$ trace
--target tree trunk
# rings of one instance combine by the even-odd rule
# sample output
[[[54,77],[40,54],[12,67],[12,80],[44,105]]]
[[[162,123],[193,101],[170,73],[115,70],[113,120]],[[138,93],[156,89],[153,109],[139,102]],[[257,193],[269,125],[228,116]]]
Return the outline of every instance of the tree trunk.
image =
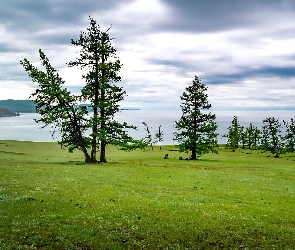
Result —
[[[98,74],[98,60],[96,60],[95,63],[95,68],[96,72],[95,81],[94,98],[93,113],[92,135],[92,143],[91,158],[92,162],[97,162],[96,156],[97,146],[97,131],[98,133],[97,125],[98,109],[97,105],[98,106],[99,85]],[[97,53],[99,52],[95,52],[97,59]]]
[[[197,154],[196,147],[194,144],[194,147],[192,149],[191,160],[197,160]]]
[[[75,133],[78,138],[78,143],[82,152],[83,152],[85,159],[85,163],[92,163],[93,161],[89,154],[88,153],[87,149],[83,135],[81,131],[81,127],[79,125],[77,117],[74,110],[73,106],[70,106],[64,102],[63,101],[63,105],[68,107],[69,111],[71,108],[72,112],[71,114],[68,110],[67,112],[68,116],[75,127],[74,128]]]
[[[103,141],[101,141],[100,156],[100,162],[107,162],[106,157],[106,143],[103,139]]]
[[[84,151],[85,163],[92,163],[92,160],[88,153],[85,153]]]
[[[192,144],[192,150],[191,148],[192,153],[191,156],[191,160],[196,160],[197,158],[196,144],[197,128],[197,119],[196,115],[194,115],[193,120],[193,140],[194,140]],[[197,105],[196,100],[194,104],[194,110],[196,114],[197,111]]]
[[[106,120],[106,115],[105,111],[106,111],[104,106],[101,106],[100,109],[100,117],[101,121],[100,126],[100,132],[103,134],[103,138],[101,139],[100,158],[100,162],[107,162],[106,157],[106,145],[107,145],[105,136],[106,129],[106,125],[105,118]],[[105,103],[105,98],[106,100],[105,93],[105,84],[104,80],[105,76],[105,71],[106,70],[102,69],[102,74],[101,79],[102,77],[102,82],[100,88],[100,102]],[[102,54],[102,64],[106,63],[105,62],[105,56],[106,55]]]
[[[273,149],[275,156],[275,158],[279,158],[279,154],[278,145],[276,141],[276,136],[274,130],[275,132],[275,127],[274,129],[271,123],[269,123],[270,125],[271,135],[272,137]]]
[[[97,121],[97,106],[96,108],[94,107],[93,123],[92,128],[92,141],[91,158],[92,162],[98,161],[96,159],[97,142],[97,123],[96,125]]]

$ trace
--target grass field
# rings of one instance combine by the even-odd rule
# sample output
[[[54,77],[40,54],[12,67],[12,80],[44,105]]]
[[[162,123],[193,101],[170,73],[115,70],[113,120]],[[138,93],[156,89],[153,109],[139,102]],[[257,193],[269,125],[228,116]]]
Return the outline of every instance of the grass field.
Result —
[[[0,141],[0,249],[295,249],[295,154],[288,154],[278,159],[260,151],[240,150],[234,153],[225,149],[219,149],[219,154],[207,154],[197,161],[178,160],[179,156],[186,158],[187,154],[181,154],[175,151],[173,146],[162,146],[162,151],[157,147],[153,150],[126,152],[119,151],[113,147],[109,147],[107,153],[108,163],[95,165],[83,165],[83,156],[78,152],[72,154],[60,149],[56,143],[42,143],[7,141]],[[169,153],[169,159],[164,160],[165,153]]]

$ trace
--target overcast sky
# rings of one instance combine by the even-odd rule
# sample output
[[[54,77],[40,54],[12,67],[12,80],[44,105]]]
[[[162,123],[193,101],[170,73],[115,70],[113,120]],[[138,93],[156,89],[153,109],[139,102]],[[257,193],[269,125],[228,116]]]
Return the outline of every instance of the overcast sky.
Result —
[[[128,95],[122,105],[126,107],[137,107],[143,109],[179,109],[180,96],[187,85],[191,83],[195,75],[199,76],[208,87],[209,99],[214,109],[284,109],[295,110],[295,1],[290,0],[121,0],[10,0],[1,2],[0,15],[0,99],[27,99],[37,86],[30,79],[18,61],[24,58],[37,65],[39,61],[38,51],[40,47],[49,58],[52,64],[60,73],[66,81],[66,86],[76,94],[83,85],[79,68],[67,68],[66,63],[75,58],[77,48],[70,43],[71,38],[78,39],[80,32],[87,29],[89,22],[88,15],[96,19],[102,30],[107,30],[111,25],[110,34],[115,38],[114,43],[123,66],[121,73],[123,79],[121,83]]]

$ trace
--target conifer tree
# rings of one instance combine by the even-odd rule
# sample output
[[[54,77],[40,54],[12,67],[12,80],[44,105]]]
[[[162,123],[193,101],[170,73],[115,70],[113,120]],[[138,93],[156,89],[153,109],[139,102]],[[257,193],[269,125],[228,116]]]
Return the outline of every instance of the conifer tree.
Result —
[[[154,140],[150,131],[150,127],[148,126],[146,122],[142,122],[142,123],[144,126],[144,130],[146,131],[146,135],[145,136],[142,140],[143,144],[147,146],[148,145],[150,146],[153,151],[153,147],[155,140]]]
[[[254,139],[255,127],[251,122],[249,126],[250,127],[247,127],[245,131],[246,139],[246,143],[249,149],[251,149],[252,148],[254,144]]]
[[[82,89],[81,99],[84,101],[90,101],[90,104],[93,110],[93,115],[90,122],[92,131],[91,135],[92,139],[92,146],[91,157],[94,161],[96,157],[97,142],[100,141],[100,162],[106,162],[106,148],[107,144],[119,145],[133,140],[126,135],[126,129],[134,128],[133,126],[129,126],[125,123],[120,123],[114,120],[115,113],[119,112],[119,102],[123,100],[126,93],[123,89],[115,84],[121,80],[119,73],[122,65],[116,53],[116,49],[112,45],[112,38],[109,37],[108,30],[105,32],[101,31],[100,27],[93,18],[89,17],[90,25],[87,30],[87,33],[81,32],[78,40],[71,39],[72,44],[81,48],[79,57],[75,61],[69,62],[69,67],[78,66],[82,69],[86,68],[88,72],[82,77],[86,80],[86,85]]]
[[[165,140],[163,138],[164,134],[163,131],[161,129],[161,125],[159,125],[158,130],[155,134],[155,143],[160,143]],[[161,147],[160,145],[160,149],[161,151]]]
[[[290,152],[295,152],[295,119],[291,118],[291,120],[289,124],[287,121],[283,121],[286,128],[286,133],[284,137],[286,143],[286,147],[289,153]]]
[[[261,131],[258,127],[254,127],[253,136],[253,147],[256,149],[259,147],[261,138]]]
[[[89,127],[87,116],[88,112],[85,106],[78,106],[78,98],[71,94],[67,89],[63,87],[64,82],[57,72],[50,63],[48,59],[42,50],[39,50],[39,53],[42,66],[45,68],[45,72],[38,70],[38,68],[34,66],[26,59],[22,60],[21,64],[25,69],[27,71],[33,82],[38,82],[39,87],[31,96],[36,104],[36,112],[40,114],[42,118],[34,120],[38,123],[42,123],[43,127],[50,126],[53,138],[57,132],[61,134],[61,139],[58,143],[63,147],[67,147],[71,153],[75,149],[80,149],[84,154],[86,164],[91,162],[91,158],[87,150],[90,145],[90,138],[85,135]]]
[[[264,126],[263,124],[264,145],[265,149],[271,151],[271,153],[275,155],[276,159],[277,158],[283,153],[284,153],[284,147],[282,139],[281,131],[281,127],[282,127],[278,119],[276,119],[273,117],[269,117],[263,120]]]
[[[245,131],[243,126],[241,126],[240,141],[240,142],[243,150],[245,148],[246,142],[246,138],[247,134],[246,136],[246,131]]]
[[[216,116],[210,112],[203,112],[210,109],[211,105],[208,100],[208,94],[206,94],[207,88],[196,75],[195,78],[190,86],[186,87],[181,97],[182,104],[181,102],[182,115],[179,121],[176,121],[175,128],[179,131],[174,133],[174,140],[178,141],[179,147],[180,152],[186,152],[191,151],[191,160],[196,160],[198,155],[202,155],[211,151],[216,152],[215,147],[217,144],[217,135],[216,131],[217,129]]]
[[[241,136],[243,132],[243,126],[240,125],[237,116],[234,116],[233,121],[232,119],[231,125],[228,129],[228,133],[223,136],[227,138],[227,146],[231,148],[233,152],[239,147],[239,143],[241,139]]]
[[[72,44],[79,47],[80,51],[79,57],[74,61],[68,63],[69,67],[78,66],[88,72],[83,77],[86,83],[81,90],[81,95],[77,96],[72,95],[68,90],[62,87],[63,81],[59,76],[57,72],[50,64],[44,53],[40,51],[40,56],[43,66],[45,66],[46,72],[40,71],[35,67],[26,59],[20,62],[33,80],[39,83],[39,87],[32,96],[37,104],[37,111],[43,117],[39,120],[47,125],[51,125],[61,132],[62,139],[60,143],[65,146],[69,146],[71,151],[76,148],[83,150],[85,157],[85,162],[97,162],[96,152],[100,146],[100,158],[99,162],[106,162],[106,146],[109,144],[116,145],[127,150],[132,149],[138,146],[141,143],[133,140],[126,132],[130,129],[135,129],[136,127],[127,125],[127,122],[121,123],[115,120],[115,115],[119,110],[119,103],[123,100],[126,93],[123,88],[116,85],[121,79],[119,72],[121,68],[121,63],[117,57],[116,50],[112,44],[112,38],[109,37],[108,31],[101,31],[100,27],[93,18],[89,17],[90,24],[86,32],[81,32],[78,40],[71,40]],[[93,112],[90,113],[85,107],[77,107],[77,104],[85,101],[89,102]],[[86,151],[90,148],[90,154]]]

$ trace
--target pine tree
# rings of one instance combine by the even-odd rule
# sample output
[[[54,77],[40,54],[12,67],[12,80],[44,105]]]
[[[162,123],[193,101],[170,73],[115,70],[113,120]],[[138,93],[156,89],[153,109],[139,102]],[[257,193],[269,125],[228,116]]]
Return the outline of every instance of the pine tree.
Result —
[[[255,127],[251,122],[249,126],[250,127],[247,127],[245,131],[246,139],[246,144],[250,150],[252,148],[254,144],[254,139]]]
[[[263,125],[264,145],[265,149],[271,151],[271,153],[275,155],[276,159],[277,158],[281,155],[280,154],[284,153],[284,147],[282,139],[281,131],[281,127],[282,127],[278,120],[273,117],[269,117],[263,120],[264,125]]]
[[[42,63],[46,70],[45,73],[32,66],[28,60],[24,59],[21,63],[34,81],[38,82],[40,88],[35,91],[32,96],[37,104],[37,111],[43,117],[39,120],[47,125],[51,125],[62,133],[62,139],[60,143],[65,146],[69,146],[71,151],[76,148],[83,150],[85,157],[85,162],[97,162],[96,154],[100,145],[100,162],[106,162],[106,148],[107,144],[115,145],[128,150],[139,146],[140,142],[134,140],[126,133],[130,129],[135,129],[136,127],[127,125],[127,123],[120,123],[115,120],[115,115],[119,110],[119,103],[123,100],[126,93],[117,84],[121,79],[119,72],[121,68],[121,64],[116,54],[116,50],[112,45],[112,39],[109,37],[108,30],[105,32],[101,31],[100,27],[93,18],[89,17],[90,24],[87,33],[81,32],[79,39],[76,41],[72,39],[71,43],[80,48],[80,54],[76,61],[68,62],[70,67],[77,66],[87,70],[87,74],[82,77],[85,79],[86,84],[81,90],[81,95],[77,96],[73,96],[67,89],[61,87],[64,82],[59,76],[57,72],[50,64],[43,52],[39,52]],[[77,106],[78,102],[88,101],[94,113],[90,113],[85,106]],[[91,148],[90,155],[86,150]],[[89,129],[92,131],[88,136]]]
[[[261,130],[259,128],[255,127],[254,126],[253,137],[253,146],[255,149],[259,149],[258,148],[260,144],[261,136]]]
[[[239,123],[237,115],[236,117],[235,115],[231,123],[232,124],[229,128],[228,126],[228,133],[223,136],[227,138],[227,146],[231,148],[233,152],[239,147],[239,143],[241,139],[241,136],[243,132],[243,128]]]
[[[144,126],[144,130],[146,131],[146,135],[145,136],[142,140],[144,145],[147,145],[145,146],[149,145],[153,151],[153,147],[155,140],[154,140],[150,131],[150,127],[148,126],[146,122],[142,122],[142,123]]]
[[[241,126],[240,140],[242,148],[243,150],[245,148],[246,142],[246,131],[245,131],[243,126]]]
[[[164,134],[163,131],[161,129],[161,125],[159,125],[158,130],[155,134],[155,143],[160,143],[165,140],[163,138]],[[160,149],[161,151],[161,147],[160,145]]]
[[[283,121],[286,128],[286,133],[284,137],[284,138],[286,142],[286,147],[289,153],[290,152],[295,152],[295,119],[291,118],[291,120],[289,124],[287,121]]]
[[[75,149],[80,149],[84,154],[86,164],[87,163],[91,162],[91,158],[87,150],[90,145],[90,138],[84,135],[87,131],[89,127],[86,116],[88,113],[86,108],[82,106],[78,106],[78,98],[72,95],[67,89],[63,87],[64,82],[57,72],[52,66],[43,51],[39,49],[39,53],[42,66],[45,68],[45,72],[39,70],[26,59],[22,60],[21,64],[25,69],[27,71],[33,82],[39,82],[39,87],[31,96],[36,104],[36,112],[40,114],[42,118],[34,120],[38,123],[43,124],[43,127],[47,126],[51,126],[51,131],[53,138],[57,132],[61,134],[61,139],[58,143],[63,147],[67,147],[71,153]]]
[[[191,160],[196,160],[198,155],[202,155],[211,151],[216,151],[215,147],[217,144],[217,135],[216,131],[217,129],[216,116],[208,112],[203,112],[203,110],[209,110],[211,106],[208,101],[208,96],[205,92],[207,91],[207,88],[200,80],[196,75],[195,78],[190,86],[186,87],[185,91],[180,98],[181,98],[182,104],[180,105],[182,110],[182,115],[180,119],[176,124],[175,127],[179,132],[175,132],[174,135],[175,136],[174,140],[178,141],[179,147],[180,152],[186,152],[191,151]]]

